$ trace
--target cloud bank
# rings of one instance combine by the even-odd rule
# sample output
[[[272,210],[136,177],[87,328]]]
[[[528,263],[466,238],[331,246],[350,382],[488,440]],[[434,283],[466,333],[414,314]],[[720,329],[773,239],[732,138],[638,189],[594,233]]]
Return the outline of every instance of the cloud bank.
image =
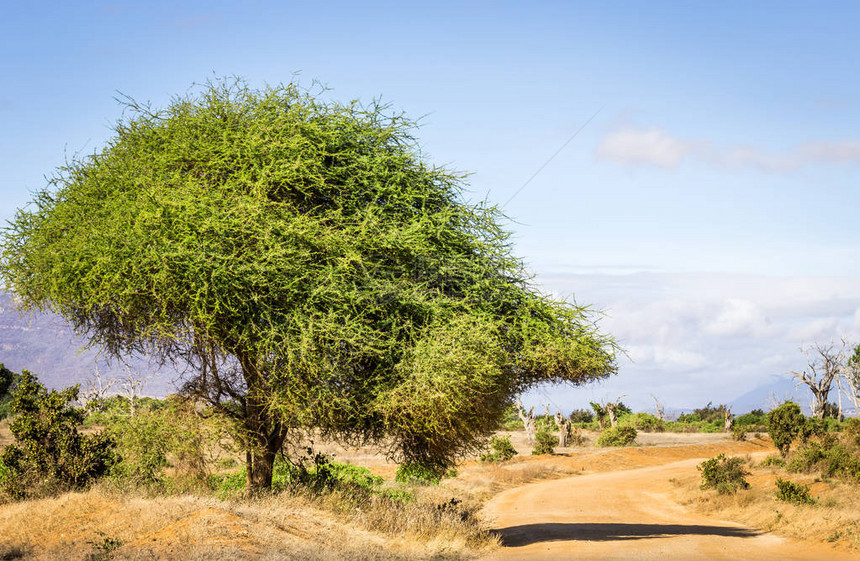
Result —
[[[599,325],[617,338],[628,354],[619,361],[620,375],[600,383],[574,389],[553,388],[553,400],[561,407],[569,409],[588,407],[588,401],[600,401],[626,395],[624,403],[643,410],[653,408],[652,394],[673,409],[701,407],[710,401],[729,404],[747,393],[782,379],[791,388],[790,371],[804,368],[805,360],[798,347],[815,342],[825,343],[843,337],[860,344],[860,279],[853,277],[783,277],[713,274],[668,274],[640,273],[623,275],[601,274],[562,274],[541,276],[542,285],[557,294],[575,294],[577,300],[604,310],[606,316]],[[532,397],[539,404],[547,401],[539,392]],[[768,407],[766,391],[757,407]]]
[[[595,159],[631,166],[644,165],[673,170],[686,161],[696,161],[730,169],[755,169],[769,173],[782,173],[794,171],[810,165],[833,165],[860,166],[860,141],[854,140],[805,142],[785,150],[775,151],[752,145],[719,146],[711,141],[678,137],[659,127],[644,128],[631,126],[626,126],[606,134],[595,151]]]

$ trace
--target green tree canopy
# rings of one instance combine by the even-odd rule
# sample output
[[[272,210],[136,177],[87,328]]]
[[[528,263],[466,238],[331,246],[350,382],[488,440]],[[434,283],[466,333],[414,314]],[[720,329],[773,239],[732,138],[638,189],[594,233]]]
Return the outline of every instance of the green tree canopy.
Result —
[[[378,105],[326,103],[293,83],[254,91],[240,80],[211,82],[159,111],[128,100],[126,117],[116,125],[114,138],[99,152],[67,164],[3,232],[0,276],[29,309],[49,309],[62,315],[93,344],[113,354],[144,353],[186,365],[187,389],[223,407],[240,421],[249,458],[249,484],[267,486],[274,456],[292,429],[315,428],[340,437],[393,443],[391,451],[405,461],[444,466],[481,444],[515,394],[542,381],[583,382],[608,375],[615,369],[613,340],[597,331],[586,308],[546,297],[533,288],[494,207],[463,201],[463,176],[425,163],[412,136],[415,123]]]

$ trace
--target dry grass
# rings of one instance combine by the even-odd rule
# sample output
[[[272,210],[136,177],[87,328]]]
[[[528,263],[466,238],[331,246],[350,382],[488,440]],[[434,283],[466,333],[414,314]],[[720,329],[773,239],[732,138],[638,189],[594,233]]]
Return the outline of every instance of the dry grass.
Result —
[[[394,560],[407,559],[459,559],[472,558],[497,546],[497,541],[481,529],[473,517],[461,518],[464,509],[442,510],[426,500],[400,506],[369,502],[361,505],[352,512],[338,512],[336,506],[347,503],[328,496],[328,503],[297,496],[274,495],[254,500],[221,501],[213,498],[189,495],[157,498],[134,497],[95,489],[85,493],[68,493],[55,498],[4,505],[0,510],[0,558],[89,560],[111,549],[110,559],[181,559],[185,560],[232,559],[294,559],[301,560],[342,559]]]
[[[719,495],[714,491],[699,490],[700,478],[697,473],[675,480],[674,498],[680,503],[706,514],[741,523],[761,530],[804,541],[825,542],[847,551],[857,552],[860,548],[860,511],[856,508],[860,501],[860,486],[835,480],[823,481],[814,474],[804,474],[790,473],[780,468],[771,467],[761,468],[753,467],[752,474],[747,479],[751,486],[749,490],[739,492],[733,495]],[[777,500],[775,482],[778,477],[807,485],[817,502],[812,505],[796,505]],[[747,456],[754,467],[765,455],[758,454],[754,459]]]

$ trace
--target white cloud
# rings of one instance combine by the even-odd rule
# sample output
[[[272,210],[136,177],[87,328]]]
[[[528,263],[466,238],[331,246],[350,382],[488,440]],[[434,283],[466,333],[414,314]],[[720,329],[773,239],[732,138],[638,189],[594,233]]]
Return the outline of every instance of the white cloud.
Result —
[[[713,319],[707,320],[703,328],[703,333],[718,336],[740,336],[745,335],[755,337],[760,337],[768,334],[772,331],[769,321],[762,312],[759,306],[750,301],[741,299],[727,299]]]
[[[805,142],[785,150],[775,151],[752,145],[718,146],[710,141],[677,137],[664,129],[656,127],[645,128],[625,126],[606,135],[595,150],[595,157],[599,160],[608,160],[627,165],[651,165],[667,169],[677,168],[685,159],[692,159],[731,169],[755,168],[768,173],[780,173],[793,171],[806,166],[819,164],[860,166],[860,140]]]
[[[686,372],[698,370],[705,366],[708,362],[707,358],[699,353],[671,347],[647,345],[648,346],[632,346],[628,350],[631,359],[638,367],[676,372]]]
[[[824,341],[837,338],[838,334],[837,329],[839,322],[839,318],[833,317],[825,317],[810,321],[790,331],[789,336],[802,344],[806,344],[818,341]]]
[[[627,394],[623,401],[637,409],[653,406],[650,394],[658,395],[669,407],[701,406],[709,401],[731,403],[734,399],[783,377],[790,371],[803,368],[806,360],[799,350],[800,345],[839,338],[860,331],[860,280],[856,277],[785,277],[717,274],[672,274],[640,273],[624,275],[598,274],[558,274],[551,277],[551,286],[558,294],[575,292],[579,301],[597,303],[608,314],[601,327],[618,338],[631,359],[621,358],[620,375],[600,384],[571,390],[569,407],[582,407],[590,398]],[[759,402],[748,407],[764,407],[765,391]]]
[[[676,168],[693,148],[690,143],[673,137],[665,131],[659,128],[641,129],[626,128],[608,134],[597,148],[596,155],[598,159],[605,159],[632,164],[649,164],[665,168]]]

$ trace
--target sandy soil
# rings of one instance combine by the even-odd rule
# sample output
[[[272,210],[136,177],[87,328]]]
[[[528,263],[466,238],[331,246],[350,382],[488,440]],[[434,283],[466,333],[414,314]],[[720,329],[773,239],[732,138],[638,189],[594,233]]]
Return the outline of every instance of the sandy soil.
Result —
[[[626,469],[636,452],[627,450],[606,454],[599,463],[588,462],[601,471],[578,476],[535,483],[501,492],[486,505],[483,515],[501,535],[505,547],[488,556],[486,560],[525,559],[563,559],[572,558],[594,560],[710,560],[714,559],[737,560],[843,560],[859,558],[817,543],[792,541],[737,524],[700,515],[677,504],[671,499],[672,479],[689,475],[716,444],[678,448],[668,454],[669,450],[640,448],[645,465],[659,461],[661,465]],[[604,471],[613,455],[622,471]],[[739,444],[737,452],[751,451],[748,443]],[[678,460],[678,455],[685,455],[688,459]],[[731,442],[722,445],[731,448]]]

